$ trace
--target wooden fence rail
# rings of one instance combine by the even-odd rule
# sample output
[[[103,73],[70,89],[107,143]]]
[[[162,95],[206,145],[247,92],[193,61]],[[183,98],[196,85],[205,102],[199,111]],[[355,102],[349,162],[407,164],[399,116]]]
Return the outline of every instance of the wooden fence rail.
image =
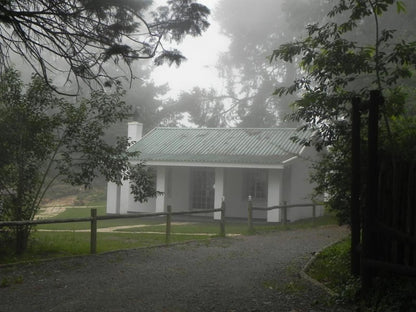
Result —
[[[171,228],[171,224],[172,216],[187,215],[221,212],[221,217],[219,222],[220,228],[220,236],[225,236],[225,203],[222,202],[221,208],[209,209],[193,211],[180,211],[172,212],[172,207],[167,205],[167,212],[137,214],[121,215],[113,215],[97,216],[97,210],[94,208],[91,209],[91,217],[60,219],[31,220],[23,221],[0,221],[0,228],[8,226],[17,226],[34,225],[51,224],[66,223],[87,222],[91,222],[90,231],[91,235],[90,240],[90,250],[91,254],[95,254],[97,245],[97,235],[98,221],[103,220],[126,219],[141,218],[162,216],[166,216],[166,238],[165,240],[166,244],[170,244]]]
[[[249,195],[248,206],[248,228],[251,233],[254,229],[253,224],[253,217],[252,215],[254,210],[264,211],[268,211],[278,209],[280,209],[282,213],[281,222],[284,224],[288,223],[287,222],[287,211],[289,208],[306,207],[312,207],[312,216],[314,221],[316,217],[316,206],[321,205],[321,204],[316,203],[312,203],[292,204],[288,205],[285,201],[283,205],[279,205],[268,207],[255,207],[253,206],[251,197]]]

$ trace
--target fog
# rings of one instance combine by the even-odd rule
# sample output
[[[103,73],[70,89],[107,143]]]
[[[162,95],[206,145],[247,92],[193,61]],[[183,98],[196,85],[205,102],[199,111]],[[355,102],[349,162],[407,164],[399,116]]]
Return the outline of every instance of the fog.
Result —
[[[132,107],[132,119],[142,122],[146,132],[157,126],[202,127],[270,127],[296,125],[296,123],[285,120],[285,116],[291,112],[290,104],[296,99],[296,95],[279,98],[272,94],[277,87],[290,85],[301,73],[295,58],[294,63],[270,62],[268,58],[276,48],[285,43],[302,38],[306,35],[305,25],[325,22],[333,2],[329,1],[299,0],[295,1],[283,0],[266,0],[256,1],[255,6],[252,0],[205,0],[199,1],[212,11],[209,20],[211,27],[199,37],[188,37],[178,44],[168,43],[181,51],[187,59],[180,66],[172,65],[155,66],[152,61],[139,60],[130,65],[134,79],[122,80],[126,91],[126,100]],[[383,19],[384,26],[406,30],[414,4],[408,1],[408,14],[403,18],[398,18],[395,11]],[[374,26],[371,21],[367,21],[368,29],[360,29],[360,34],[354,33],[355,39],[368,43],[374,42]],[[73,89],[64,73],[55,72],[50,75],[53,84],[65,91]],[[106,70],[117,76],[129,76],[129,68],[109,63]],[[25,80],[29,79],[33,70],[14,57],[12,61],[19,67]],[[86,86],[82,86],[80,96],[87,96],[89,91]],[[117,134],[126,133],[119,124]],[[163,5],[165,1],[154,1],[154,5]]]

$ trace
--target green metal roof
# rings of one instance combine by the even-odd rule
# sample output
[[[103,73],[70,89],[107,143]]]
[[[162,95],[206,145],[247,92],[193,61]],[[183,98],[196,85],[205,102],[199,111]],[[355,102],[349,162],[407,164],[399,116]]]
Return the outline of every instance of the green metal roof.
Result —
[[[266,129],[250,128],[155,128],[132,146],[129,149],[129,151],[140,151],[138,158],[145,161],[176,162],[181,162],[249,164],[261,164],[274,165],[279,164],[297,155],[301,152],[302,148],[299,144],[293,142],[292,137],[297,136],[301,138],[311,137],[309,132],[299,132],[294,128],[270,128]]]

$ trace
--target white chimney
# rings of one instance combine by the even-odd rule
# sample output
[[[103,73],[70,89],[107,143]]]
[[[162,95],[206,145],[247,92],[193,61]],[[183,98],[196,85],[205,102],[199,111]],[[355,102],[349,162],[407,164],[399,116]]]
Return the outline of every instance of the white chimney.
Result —
[[[136,142],[142,138],[143,126],[143,124],[136,121],[131,121],[133,122],[128,122],[128,133],[129,143],[130,145],[133,141]]]

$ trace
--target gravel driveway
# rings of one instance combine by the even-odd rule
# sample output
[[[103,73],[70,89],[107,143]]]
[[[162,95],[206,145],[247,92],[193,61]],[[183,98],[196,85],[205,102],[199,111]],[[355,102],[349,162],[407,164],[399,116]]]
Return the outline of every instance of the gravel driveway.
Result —
[[[299,277],[299,272],[311,256],[315,252],[347,235],[347,228],[330,226],[312,229],[284,231],[264,235],[246,236],[152,248],[130,250],[90,256],[63,259],[28,265],[0,268],[0,281],[8,280],[11,285],[0,289],[0,312],[37,311],[41,312],[52,311],[121,311],[177,312],[218,311],[222,312],[269,311],[288,311],[292,312],[315,311],[342,311],[328,305],[326,293],[318,287]]]

